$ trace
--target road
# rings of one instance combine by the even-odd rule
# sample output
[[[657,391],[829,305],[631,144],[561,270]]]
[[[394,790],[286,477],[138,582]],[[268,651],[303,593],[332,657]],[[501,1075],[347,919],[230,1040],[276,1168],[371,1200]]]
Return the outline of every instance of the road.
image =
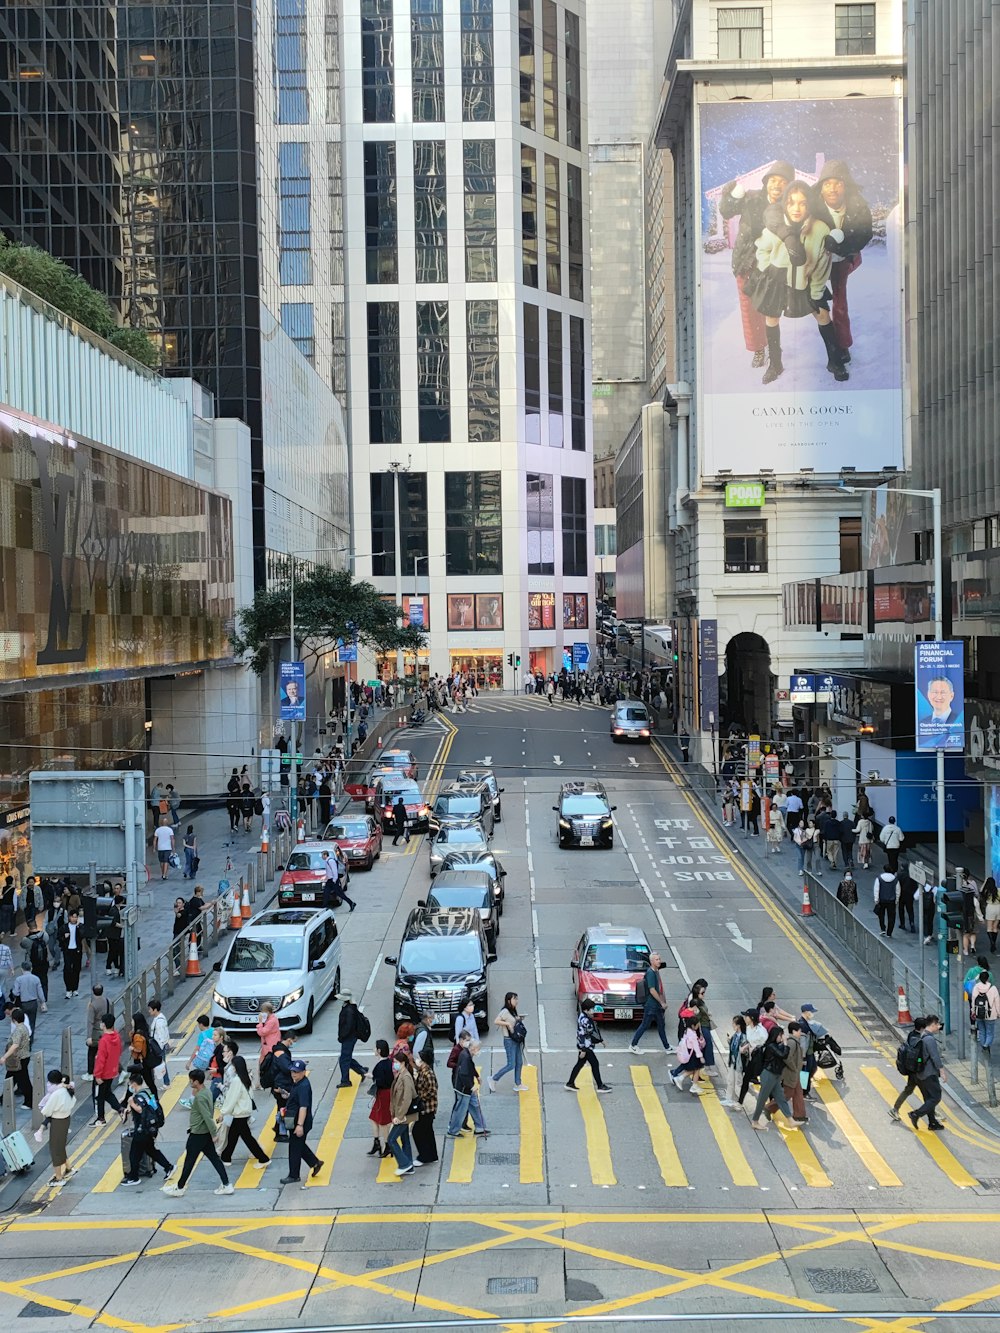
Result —
[[[364,1087],[336,1091],[337,1006],[327,1006],[300,1047],[308,1056],[319,1109],[313,1141],[326,1166],[306,1187],[279,1185],[285,1163],[236,1172],[236,1194],[216,1199],[214,1172],[200,1165],[184,1198],[169,1200],[152,1183],[122,1191],[116,1129],[94,1130],[72,1148],[80,1173],[59,1193],[40,1186],[0,1221],[0,1314],[32,1316],[32,1329],[212,1330],[496,1317],[508,1328],[555,1328],[564,1316],[613,1316],[621,1329],[639,1317],[716,1312],[713,1329],[763,1328],[778,1315],[796,1315],[793,1328],[958,1328],[947,1313],[979,1310],[985,1323],[1000,1295],[1000,1263],[994,1254],[1000,1183],[1000,1146],[946,1108],[947,1130],[938,1136],[889,1121],[886,1109],[898,1090],[890,1032],[865,1026],[865,997],[810,950],[799,930],[700,816],[659,747],[614,747],[605,710],[486,695],[466,714],[433,721],[412,738],[431,788],[463,764],[490,763],[506,791],[494,844],[509,872],[498,963],[491,970],[491,1008],[515,989],[529,1025],[527,1093],[483,1094],[490,1138],[443,1143],[440,1164],[401,1180],[365,1156],[371,1141]],[[673,1090],[653,1032],[637,1057],[627,1053],[628,1028],[612,1028],[600,1056],[612,1096],[562,1088],[576,1052],[569,954],[584,927],[598,922],[638,925],[663,952],[671,1016],[693,977],[705,976],[718,1032],[769,983],[790,1011],[809,1001],[846,1050],[844,1082],[821,1081],[805,1132],[756,1134],[745,1115]],[[390,1035],[392,970],[380,960],[396,952],[403,921],[428,883],[425,840],[386,851],[376,869],[351,881],[360,910],[342,917],[345,982],[369,1014],[375,1036]],[[585,774],[604,780],[616,807],[616,845],[609,851],[557,850],[552,807],[560,780]],[[173,1159],[184,1141],[183,1078],[173,1079],[161,1145]],[[503,1054],[487,1040],[479,1057],[483,1071],[498,1067]],[[201,1001],[174,1028],[187,1035]],[[853,1322],[812,1318],[840,1311]]]

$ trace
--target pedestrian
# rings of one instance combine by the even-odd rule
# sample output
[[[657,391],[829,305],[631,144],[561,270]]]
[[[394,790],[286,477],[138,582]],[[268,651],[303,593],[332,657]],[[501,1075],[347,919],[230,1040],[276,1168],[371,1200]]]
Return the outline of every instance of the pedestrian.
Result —
[[[49,960],[47,938],[45,932],[41,929],[34,929],[22,940],[21,945],[32,971],[40,983],[46,1004],[48,1000],[48,986]]]
[[[819,833],[814,820],[809,817],[805,824],[797,823],[792,833],[792,837],[798,853],[798,873],[803,876],[813,868],[813,859],[818,847]]]
[[[183,960],[183,941],[189,933],[189,926],[187,908],[187,900],[179,897],[174,899],[173,915],[174,962],[179,975],[183,978],[182,964]]]
[[[175,845],[175,834],[167,814],[162,814],[154,835],[154,843],[161,871],[161,880],[165,880],[168,876]]]
[[[331,855],[329,851],[325,851],[322,855],[322,862],[326,872],[326,876],[323,888],[323,907],[332,910],[347,900],[351,912],[355,909],[356,903],[347,895],[343,870],[336,854]]]
[[[822,841],[823,854],[832,869],[838,869],[841,841],[841,824],[833,810],[827,810],[817,821]]]
[[[31,1033],[25,1021],[25,1012],[17,1005],[11,1008],[10,1015],[11,1025],[8,1043],[3,1056],[5,1072],[5,1089],[7,1081],[12,1082],[14,1091],[22,1097],[25,1107],[31,1108],[33,1104],[33,1092],[28,1068],[30,1056]]]
[[[43,1119],[42,1130],[36,1133],[36,1141],[41,1141],[39,1134],[47,1128],[49,1133],[49,1150],[53,1173],[47,1185],[60,1188],[77,1170],[68,1166],[68,1136],[71,1116],[76,1107],[75,1087],[69,1074],[65,1074],[58,1070],[50,1070],[47,1075],[47,1092],[38,1105]]]
[[[370,1156],[387,1157],[389,1153],[387,1138],[392,1121],[390,1106],[390,1095],[393,1078],[393,1071],[388,1042],[380,1037],[375,1044],[378,1057],[372,1069],[372,1086],[374,1093],[372,1105],[368,1117],[375,1129],[372,1146],[366,1155]]]
[[[836,890],[836,897],[846,908],[852,912],[858,901],[857,885],[852,870],[847,868]]]
[[[701,1072],[704,1066],[704,1039],[699,1030],[699,1022],[697,1012],[692,1009],[684,1008],[681,1020],[683,1030],[679,1038],[677,1051],[678,1065],[668,1071],[671,1081],[679,1091],[683,1091],[683,1081],[686,1076],[690,1080],[688,1090],[692,1095],[703,1096],[706,1090],[701,1084]]]
[[[904,1103],[918,1087],[918,1075],[923,1063],[922,1037],[925,1026],[925,1018],[917,1015],[913,1021],[912,1030],[907,1034],[903,1045],[906,1055],[897,1055],[897,1070],[906,1077],[906,1083],[888,1113],[891,1119],[898,1122],[901,1118],[899,1112]]]
[[[323,778],[318,787],[317,800],[320,826],[325,829],[330,820],[333,791],[328,772],[324,772]],[[360,727],[359,729],[359,740],[360,738]]]
[[[889,816],[888,822],[882,829],[879,840],[886,852],[888,865],[888,869],[895,874],[898,868],[898,861],[900,852],[905,840],[905,834],[896,822],[895,816]]]
[[[993,982],[989,971],[981,971],[973,986],[970,998],[970,1011],[976,1030],[977,1039],[981,1048],[987,1051],[991,1049],[995,1033],[996,1022],[1000,1017],[1000,992]]]
[[[858,863],[861,868],[869,869],[871,860],[871,847],[873,836],[873,824],[871,818],[859,812],[852,833],[857,836],[858,840],[857,850],[858,854]]]
[[[927,945],[932,942],[935,931],[935,922],[937,911],[936,886],[928,882],[922,886],[920,896],[922,922],[923,944]]]
[[[703,1048],[705,1071],[709,1076],[714,1077],[716,1072],[713,1037],[712,1033],[714,1024],[705,999],[708,983],[705,978],[699,978],[691,985],[691,990],[682,1008],[693,1008],[698,1016],[700,1034],[704,1042]]]
[[[640,1041],[645,1032],[655,1025],[661,1043],[665,1051],[669,1053],[671,1048],[665,1029],[665,1016],[666,1004],[660,972],[663,966],[662,957],[654,951],[650,956],[643,978],[644,999],[643,1004],[643,1016],[629,1044],[629,1053],[637,1054]]]
[[[471,1115],[475,1133],[479,1137],[487,1134],[480,1103],[476,1091],[479,1076],[476,1069],[474,1055],[479,1048],[478,1043],[474,1043],[468,1031],[463,1031],[456,1044],[459,1048],[452,1070],[452,1085],[454,1093],[454,1101],[447,1132],[448,1137],[460,1137],[467,1115]]]
[[[240,813],[240,799],[241,785],[237,770],[234,766],[227,784],[227,792],[226,807],[229,820],[230,833],[237,831],[239,827]]]
[[[689,763],[690,751],[690,736],[685,728],[682,728],[679,734],[679,743],[681,751],[682,763]]]
[[[132,1115],[132,1125],[129,1147],[129,1165],[122,1182],[126,1186],[134,1186],[142,1183],[140,1171],[144,1158],[149,1158],[153,1165],[153,1175],[157,1165],[163,1169],[165,1178],[169,1178],[175,1166],[163,1154],[157,1146],[157,1137],[164,1120],[164,1113],[156,1095],[144,1086],[142,1072],[134,1068],[129,1071],[128,1088],[124,1109]]]
[[[978,888],[968,871],[963,871],[958,887],[962,895],[961,943],[964,954],[968,958],[974,955],[977,945],[977,924],[982,915],[978,899]]]
[[[366,1042],[371,1037],[371,1026],[369,1021],[354,1002],[350,991],[345,991],[341,994],[342,1006],[338,1021],[338,1039],[340,1043],[339,1065],[340,1069],[340,1077],[339,1088],[351,1088],[351,1072],[357,1072],[363,1079],[370,1070],[354,1059],[354,1050],[358,1041]]]
[[[185,1154],[181,1172],[176,1184],[167,1184],[162,1187],[162,1193],[172,1197],[181,1197],[186,1191],[186,1187],[199,1156],[204,1156],[218,1173],[220,1184],[213,1193],[220,1195],[230,1195],[235,1192],[214,1143],[216,1129],[211,1095],[205,1085],[207,1079],[203,1069],[193,1068],[188,1071],[189,1091],[189,1121]]]
[[[38,977],[33,972],[29,962],[22,963],[21,974],[14,982],[11,991],[12,996],[27,1017],[32,1033],[37,1025],[37,1015],[40,1007],[42,1013],[47,1011],[45,994]]]
[[[162,1052],[158,1044],[153,1044],[146,1015],[138,1011],[132,1015],[132,1034],[130,1040],[130,1065],[141,1069],[146,1083],[154,1097],[158,1096],[154,1070],[162,1064]]]
[[[752,1083],[758,1083],[763,1067],[762,1051],[767,1039],[769,1029],[762,1023],[758,1008],[748,1008],[743,1015],[746,1020],[746,1047],[743,1072],[737,1101],[742,1106]]]
[[[396,846],[401,836],[408,843],[411,838],[407,829],[407,815],[405,803],[401,794],[398,794],[392,807],[393,835],[392,845]]]
[[[555,693],[555,683],[554,678],[550,677],[547,682],[545,688],[545,693],[549,706],[553,705]]]
[[[188,824],[183,840],[183,849],[185,864],[183,878],[194,879],[200,860],[198,856],[198,842],[194,830],[193,824]]]
[[[397,1164],[395,1174],[401,1177],[407,1175],[418,1165],[423,1165],[422,1159],[414,1156],[410,1138],[410,1129],[416,1122],[420,1106],[417,1097],[412,1068],[412,1062],[407,1052],[399,1050],[393,1054],[392,1067],[393,1074],[389,1097],[389,1107],[391,1122],[386,1143]]]
[[[480,1040],[474,1002],[470,999],[456,1017],[454,1037],[455,1043],[459,1043],[462,1033],[467,1032],[472,1042],[478,1046]]]
[[[97,1126],[105,1126],[105,1106],[108,1102],[117,1114],[121,1114],[121,1107],[113,1090],[113,1083],[118,1077],[120,1070],[122,1045],[113,1014],[110,1009],[101,1016],[101,1033],[94,1065],[95,1105],[95,1117],[91,1124]]]
[[[719,1104],[730,1110],[739,1109],[740,1105],[737,1095],[737,1084],[741,1079],[751,1052],[747,1037],[747,1019],[745,1014],[741,1013],[732,1017],[732,1032],[729,1039],[727,1057],[727,1073],[726,1094]]]
[[[167,783],[166,792],[168,804],[168,811],[171,823],[175,829],[179,827],[180,823],[180,817],[179,813],[180,805],[180,797],[173,784]]]
[[[412,1144],[415,1155],[414,1164],[428,1165],[438,1161],[438,1153],[433,1125],[439,1102],[438,1083],[433,1067],[419,1054],[415,1052],[413,1059],[415,1093],[420,1108],[412,1128]]]
[[[219,1158],[225,1166],[231,1165],[236,1144],[241,1140],[245,1143],[257,1166],[263,1169],[270,1160],[251,1131],[250,1126],[254,1105],[251,1089],[251,1079],[244,1057],[239,1054],[238,1042],[231,1039],[224,1044],[224,1060],[226,1064],[226,1076],[223,1094],[214,1111],[226,1131],[225,1143]]]
[[[806,1049],[802,1040],[803,1032],[801,1023],[797,1020],[793,1020],[787,1024],[786,1035],[786,1052],[781,1073],[781,1085],[785,1100],[791,1106],[792,1118],[796,1124],[808,1123],[805,1107],[801,1077],[805,1065]],[[765,1116],[769,1119],[778,1106],[773,1092],[765,1107]]]
[[[723,784],[721,798],[722,820],[724,826],[731,826],[734,822],[734,795],[732,786],[727,780]]]
[[[416,1029],[413,1040],[412,1051],[414,1057],[419,1056],[423,1063],[433,1068],[434,1064],[434,1053],[433,1030],[434,1016],[431,1011],[424,1011],[420,1016],[420,1023]]]
[[[294,1033],[289,1033],[282,1036],[275,1044],[270,1053],[272,1074],[271,1087],[276,1106],[274,1130],[275,1142],[287,1142],[289,1137],[285,1114],[285,1108],[294,1084],[292,1076],[293,1047],[296,1039]]]
[[[251,833],[255,803],[253,790],[249,782],[244,777],[240,786],[239,812],[243,822],[243,832]]]
[[[778,1022],[786,1023],[792,1020],[793,1015],[783,1010],[778,1004],[775,989],[771,986],[764,986],[756,1008],[764,1025],[768,1030]]]
[[[147,1008],[149,1018],[150,1036],[162,1055],[162,1063],[154,1068],[154,1075],[161,1072],[164,1086],[169,1086],[170,1080],[167,1065],[167,1059],[171,1043],[168,1021],[162,1012],[162,1006],[158,999],[154,998],[149,1001]]]
[[[770,1104],[781,1110],[788,1120],[792,1120],[792,1112],[782,1088],[782,1076],[790,1049],[784,1041],[784,1029],[776,1024],[768,1033],[768,1037],[760,1051],[763,1064],[760,1077],[760,1086],[754,1111],[751,1118],[751,1125],[756,1130],[767,1130],[773,1111],[765,1111],[765,1107]],[[799,1125],[794,1123],[784,1126],[789,1131],[799,1131]],[[759,1122],[763,1111],[766,1117],[764,1125]]]
[[[127,900],[119,885],[113,892],[106,931],[107,946],[106,965],[106,975],[124,978],[124,946],[122,913],[126,908]]]
[[[214,1051],[214,1036],[209,1016],[201,1013],[196,1020],[195,1046],[186,1066],[188,1070],[196,1068],[206,1073],[209,1068]]]
[[[576,1041],[578,1057],[565,1086],[568,1090],[578,1091],[576,1080],[585,1065],[589,1065],[597,1092],[611,1092],[611,1086],[603,1082],[599,1063],[594,1047],[604,1042],[591,1015],[594,1008],[594,1002],[588,998],[582,1002],[578,1016]]]
[[[907,869],[901,868],[899,872],[900,890],[898,906],[898,922],[902,929],[911,933],[916,933],[915,917],[915,900],[917,889],[916,881],[910,876]]]
[[[997,938],[1000,931],[1000,894],[993,876],[988,876],[984,881],[980,894],[980,909],[989,941],[991,955],[997,951]]]
[[[95,1062],[99,1043],[103,1030],[102,1020],[105,1014],[110,1014],[112,1010],[111,1001],[104,995],[104,986],[100,983],[93,983],[92,993],[87,1005],[84,1028],[87,1051],[87,1073],[93,1081]],[[92,1097],[96,1096],[96,1083],[92,1087]]]
[[[78,910],[71,910],[60,927],[58,938],[63,960],[63,978],[66,991],[66,998],[76,998],[78,992],[83,956],[83,935]]]
[[[845,868],[852,869],[854,864],[853,852],[854,844],[854,836],[853,823],[847,811],[843,812],[839,821],[839,832],[840,850]]]
[[[785,834],[785,820],[781,807],[773,799],[769,811],[767,830],[767,850],[769,854],[780,854]]]
[[[260,1069],[265,1058],[280,1039],[281,1035],[279,1022],[274,1011],[274,1005],[272,1001],[264,1001],[261,1005],[261,1017],[255,1026],[255,1030],[260,1041],[260,1046],[258,1054],[258,1063],[257,1082],[260,1087]]]
[[[518,1010],[518,996],[516,992],[507,992],[502,1008],[494,1021],[502,1036],[506,1059],[503,1067],[488,1079],[488,1085],[491,1092],[496,1092],[499,1080],[511,1071],[514,1075],[514,1092],[527,1091],[527,1087],[522,1083],[522,1072],[524,1061],[524,1045],[527,1033],[526,1026]]]
[[[939,1015],[932,1013],[925,1016],[925,1024],[921,1039],[923,1062],[917,1079],[919,1090],[924,1099],[921,1105],[907,1114],[915,1130],[919,1128],[920,1118],[926,1115],[929,1129],[937,1131],[944,1128],[943,1123],[937,1119],[936,1110],[942,1096],[941,1084],[948,1079],[943,1068],[943,1060],[936,1036],[942,1025]]]
[[[896,919],[896,912],[900,891],[900,883],[895,868],[888,867],[876,877],[873,888],[874,902],[874,911],[879,921],[880,935],[892,938]]]

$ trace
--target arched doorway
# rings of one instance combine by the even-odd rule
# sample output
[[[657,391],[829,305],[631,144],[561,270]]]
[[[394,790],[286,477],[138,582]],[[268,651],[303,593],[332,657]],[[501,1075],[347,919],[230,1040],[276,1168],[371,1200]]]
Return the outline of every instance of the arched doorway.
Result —
[[[725,657],[726,670],[720,681],[720,712],[726,729],[735,722],[745,728],[748,734],[757,733],[765,737],[770,737],[772,725],[772,703],[774,696],[774,682],[770,669],[770,650],[766,640],[756,633],[745,632],[733,636],[726,646]]]

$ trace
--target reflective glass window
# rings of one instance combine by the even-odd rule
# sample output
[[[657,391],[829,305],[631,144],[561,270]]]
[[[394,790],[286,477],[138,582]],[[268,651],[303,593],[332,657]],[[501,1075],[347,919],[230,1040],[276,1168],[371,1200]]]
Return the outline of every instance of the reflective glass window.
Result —
[[[554,575],[554,499],[553,478],[552,474],[527,473],[526,478],[526,512],[528,559],[528,574]]]
[[[500,412],[498,302],[486,300],[467,301],[468,438],[473,442],[496,441],[500,440]]]
[[[526,439],[527,443],[538,443],[540,438],[541,386],[540,333],[539,308],[525,303],[522,307],[523,315],[523,365]]]
[[[536,117],[535,88],[534,0],[518,0],[519,78],[520,124],[528,128],[534,128]]]
[[[370,302],[367,308],[367,327],[369,438],[372,443],[399,443],[401,439],[400,346],[398,303],[389,302]]]
[[[565,14],[565,33],[566,81],[565,95],[566,115],[566,142],[571,148],[582,149],[581,66],[580,20],[578,15],[566,9]]]
[[[448,302],[417,302],[417,358],[419,437],[420,442],[449,442],[451,437],[450,420],[449,315]]]
[[[537,158],[534,148],[522,145],[521,152],[521,195],[523,283],[538,288],[538,209],[537,186]]]
[[[584,237],[582,172],[580,167],[567,164],[567,240],[568,296],[573,300],[584,301]]]
[[[548,291],[557,294],[561,293],[560,174],[559,159],[545,154],[544,162],[545,178],[546,278]]]
[[[548,138],[559,139],[558,73],[558,11],[555,0],[541,0],[542,14],[542,60],[544,133]]]
[[[412,571],[414,558],[426,559],[428,550],[427,473],[410,471],[399,473],[398,483],[400,499],[400,544],[403,572]],[[370,481],[373,575],[391,577],[395,575],[395,478],[391,472],[371,474]]]
[[[279,210],[279,276],[282,285],[310,284],[313,280],[311,246],[311,182],[308,144],[303,143],[285,142],[279,144],[278,206]]]
[[[447,472],[445,476],[446,544],[446,568],[449,575],[502,574],[501,528],[501,474],[497,472]]]
[[[307,86],[306,39],[306,0],[277,0],[276,7],[275,69],[278,100],[278,123],[283,124],[306,124],[310,118]]]
[[[413,145],[414,181],[414,228],[416,279],[417,283],[446,282],[448,277],[447,256],[447,203],[445,142],[440,140],[417,140]]]
[[[411,0],[412,109],[414,122],[443,122],[445,118],[445,94],[444,49],[442,0]]]
[[[494,63],[493,0],[461,0],[461,43],[463,120],[467,122],[485,122],[494,120]]]
[[[562,501],[563,576],[586,576],[589,549],[586,502],[586,482],[584,478],[565,477],[561,478]]]
[[[393,0],[361,0],[362,74],[362,96],[363,120],[368,123],[392,122],[395,117],[394,82],[394,59]]]
[[[491,140],[466,140],[463,146],[464,168],[465,238],[466,282],[493,282],[497,280],[497,240],[495,143]]]
[[[569,316],[569,354],[571,417],[571,449],[583,452],[586,448],[586,395],[584,322],[582,318]]]
[[[305,357],[312,363],[315,357],[314,324],[314,308],[312,303],[300,302],[296,303],[281,303],[280,320],[282,327]]]
[[[377,141],[364,144],[365,225],[366,245],[366,276],[369,283],[396,283],[398,279],[397,190],[396,175],[396,146],[394,142]]]

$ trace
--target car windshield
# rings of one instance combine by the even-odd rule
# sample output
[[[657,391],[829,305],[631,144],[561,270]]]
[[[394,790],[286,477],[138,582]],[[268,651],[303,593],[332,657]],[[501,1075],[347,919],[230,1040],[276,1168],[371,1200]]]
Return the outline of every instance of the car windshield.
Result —
[[[467,853],[458,853],[446,857],[444,863],[444,869],[452,868],[457,869],[472,868],[485,870],[494,880],[497,875],[496,863],[491,853],[484,852],[478,857],[474,851]]]
[[[397,796],[402,796],[405,804],[419,803],[421,799],[419,789],[413,782],[406,782],[401,784],[383,784],[383,788],[386,798],[386,803],[394,803]]]
[[[619,717],[629,721],[644,722],[648,722],[648,717],[644,708],[636,707],[627,707],[619,711]]]
[[[445,909],[460,908],[488,908],[491,904],[491,891],[471,886],[462,886],[448,887],[436,888],[428,901],[429,906]]]
[[[587,948],[582,966],[585,971],[632,973],[643,971],[649,966],[649,946],[638,944],[618,944],[606,943],[598,945],[594,944]]]
[[[441,829],[437,841],[450,845],[461,844],[482,844],[484,839],[482,830],[476,826],[456,827]]]
[[[607,803],[603,797],[597,794],[566,795],[563,802],[563,812],[567,815],[603,815],[608,813]]]
[[[458,776],[458,781],[471,783],[478,782],[482,782],[486,784],[491,793],[495,795],[497,786],[495,776],[491,773],[480,773],[473,771],[461,771]]]
[[[287,864],[287,870],[292,871],[320,870],[324,869],[323,857],[325,849],[306,851],[299,851],[292,853]]]
[[[369,834],[368,824],[363,820],[356,820],[329,824],[325,833],[326,837],[336,839],[366,839]]]
[[[400,966],[405,972],[413,974],[443,973],[460,974],[479,971],[484,964],[479,939],[474,935],[428,935],[403,943],[400,956]]]
[[[480,812],[480,803],[478,799],[473,797],[443,796],[436,801],[435,812],[439,814],[449,814],[454,815],[463,814],[477,816]]]
[[[303,943],[301,936],[290,935],[275,937],[242,937],[237,939],[225,965],[225,971],[242,973],[259,972],[292,971],[302,967]]]

